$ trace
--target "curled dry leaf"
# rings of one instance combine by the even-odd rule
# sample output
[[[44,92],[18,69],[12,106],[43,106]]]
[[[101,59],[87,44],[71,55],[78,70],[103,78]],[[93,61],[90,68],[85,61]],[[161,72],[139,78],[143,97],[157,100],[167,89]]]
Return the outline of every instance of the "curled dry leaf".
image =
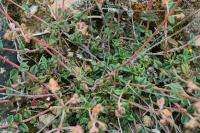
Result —
[[[178,47],[179,44],[178,43],[175,39],[171,38],[167,40],[170,44],[172,44],[177,47]]]
[[[161,110],[162,109],[163,109],[165,102],[165,100],[162,96],[161,98],[157,100],[157,104]]]
[[[89,88],[87,83],[83,81],[80,83],[81,88],[82,88],[87,91],[89,91],[90,88]]]
[[[200,86],[199,88],[192,80],[187,80],[187,84],[188,88],[187,91],[191,93],[195,90],[200,90]]]
[[[98,104],[95,106],[94,107],[92,110],[92,115],[95,117],[97,117],[99,113],[103,111],[103,108],[101,104]]]
[[[3,38],[7,40],[11,40],[9,41],[14,40],[18,37],[18,35],[16,31],[13,31],[7,30],[4,35]]]
[[[53,93],[56,93],[59,89],[60,91],[60,88],[57,81],[52,78],[49,80],[49,82],[48,86],[50,91]]]
[[[161,116],[160,123],[164,125],[171,124],[173,123],[173,120],[171,119],[172,113],[171,111],[167,109],[163,109],[161,112]]]

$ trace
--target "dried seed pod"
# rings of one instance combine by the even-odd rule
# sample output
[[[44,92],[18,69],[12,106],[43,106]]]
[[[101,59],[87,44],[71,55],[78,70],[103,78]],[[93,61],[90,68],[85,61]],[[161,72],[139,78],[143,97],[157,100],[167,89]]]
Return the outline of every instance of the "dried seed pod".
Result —
[[[55,79],[51,78],[49,81],[48,86],[51,92],[54,93],[56,93],[59,89],[60,91],[60,88],[57,81]]]
[[[101,104],[97,104],[92,110],[92,115],[95,117],[97,117],[99,113],[103,110],[103,108]]]
[[[153,126],[153,122],[150,116],[146,115],[145,115],[142,120],[143,120],[143,122],[146,127],[150,127]]]
[[[115,116],[118,117],[122,117],[125,113],[126,111],[124,107],[120,106],[121,107],[117,107],[119,108],[115,110]]]

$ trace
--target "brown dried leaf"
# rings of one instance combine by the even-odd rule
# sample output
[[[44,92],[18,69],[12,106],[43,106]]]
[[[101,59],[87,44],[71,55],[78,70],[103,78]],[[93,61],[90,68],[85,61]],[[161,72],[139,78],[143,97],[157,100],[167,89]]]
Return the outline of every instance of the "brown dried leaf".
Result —
[[[56,93],[59,89],[60,91],[60,88],[57,81],[52,78],[49,80],[49,82],[48,87],[49,85],[49,89],[52,93]]]
[[[3,38],[7,40],[11,40],[9,41],[14,40],[18,37],[18,35],[16,31],[13,31],[7,30],[4,35]]]
[[[80,87],[87,91],[89,91],[90,88],[89,88],[87,83],[85,82],[81,82],[80,86],[82,86]]]
[[[175,39],[171,38],[167,40],[170,44],[172,44],[177,47],[178,47],[178,43]]]
[[[172,112],[171,111],[167,109],[163,109],[162,112],[162,116],[165,117],[170,118],[172,116]]]

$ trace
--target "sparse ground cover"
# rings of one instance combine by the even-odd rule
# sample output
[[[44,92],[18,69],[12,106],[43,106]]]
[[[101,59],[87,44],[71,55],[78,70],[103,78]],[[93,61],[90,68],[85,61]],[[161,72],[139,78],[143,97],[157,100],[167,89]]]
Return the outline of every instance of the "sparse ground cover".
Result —
[[[64,132],[81,133],[85,132],[96,133],[106,132],[113,133],[133,133],[188,132],[199,132],[200,124],[200,102],[199,98],[200,84],[199,51],[200,41],[199,10],[200,4],[198,0],[129,0],[125,1],[121,0],[0,0],[0,11],[1,19],[0,28],[1,32],[0,45],[0,75],[7,75],[7,81],[0,85],[0,111],[1,115],[0,132],[28,132],[32,133],[41,132],[54,133]],[[6,69],[9,74],[4,74]]]

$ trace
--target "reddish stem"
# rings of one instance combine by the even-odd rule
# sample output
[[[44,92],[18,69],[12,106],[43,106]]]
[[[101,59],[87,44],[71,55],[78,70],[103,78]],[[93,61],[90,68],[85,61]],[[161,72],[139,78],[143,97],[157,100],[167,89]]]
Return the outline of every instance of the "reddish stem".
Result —
[[[4,91],[8,89],[7,88],[0,88],[0,91]]]
[[[4,57],[0,55],[0,59],[9,64],[15,68],[20,69],[20,66],[19,66],[5,57]],[[24,73],[31,77],[35,80],[39,81],[39,79],[31,73],[30,72],[26,72]]]
[[[0,100],[0,103],[8,103],[13,101],[7,100]]]
[[[64,11],[65,0],[62,0],[62,10]]]
[[[152,8],[152,0],[148,0],[148,11],[150,12]],[[150,22],[150,18],[148,16],[148,19],[146,29],[146,34],[149,30]],[[146,40],[146,35],[145,38]]]
[[[22,53],[32,53],[40,50],[36,49],[30,50],[19,50],[7,48],[4,48],[0,50],[15,52]]]

